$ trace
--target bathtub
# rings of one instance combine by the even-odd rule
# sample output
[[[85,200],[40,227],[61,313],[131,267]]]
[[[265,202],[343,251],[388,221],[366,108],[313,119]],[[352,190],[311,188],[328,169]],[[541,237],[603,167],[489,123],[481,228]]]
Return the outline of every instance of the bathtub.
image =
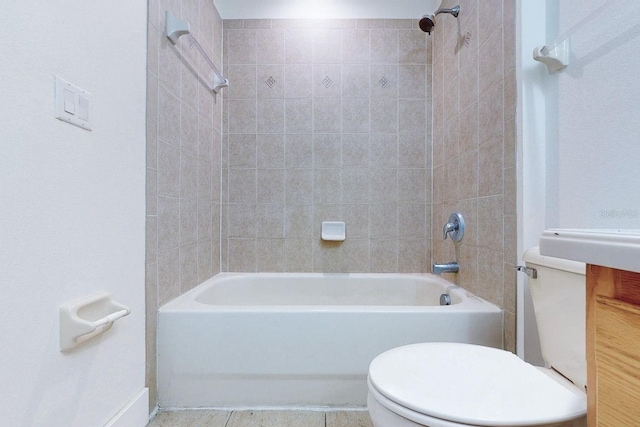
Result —
[[[439,296],[452,284],[434,275],[384,274],[333,274],[303,273],[243,274],[221,273],[162,307],[158,316],[158,389],[160,406],[167,408],[203,407],[224,408],[297,407],[362,407],[366,405],[368,367],[373,358],[388,349],[412,343],[435,341],[448,341],[472,343],[502,348],[502,311],[497,307],[461,289],[451,289],[452,305],[439,306]]]

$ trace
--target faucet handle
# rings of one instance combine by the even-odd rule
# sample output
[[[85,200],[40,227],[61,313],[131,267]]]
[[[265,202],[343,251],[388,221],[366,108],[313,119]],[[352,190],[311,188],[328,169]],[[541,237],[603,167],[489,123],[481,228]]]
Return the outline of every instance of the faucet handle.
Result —
[[[464,218],[460,212],[455,212],[450,215],[448,222],[444,225],[443,230],[443,239],[446,240],[449,234],[451,238],[454,242],[460,242],[462,239],[464,234],[465,226]]]
[[[443,230],[443,240],[447,239],[448,234],[458,230],[459,226],[455,223],[449,222],[444,225]]]

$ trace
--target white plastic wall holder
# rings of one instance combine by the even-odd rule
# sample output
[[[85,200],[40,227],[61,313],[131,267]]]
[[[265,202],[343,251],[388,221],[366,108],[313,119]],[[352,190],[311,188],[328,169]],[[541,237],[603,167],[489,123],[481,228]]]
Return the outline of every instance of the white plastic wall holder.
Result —
[[[549,73],[553,73],[561,70],[567,66],[569,62],[569,43],[568,38],[557,44],[552,48],[549,49],[545,46],[540,46],[535,48],[533,54],[533,59],[543,63],[547,66]]]
[[[130,308],[113,301],[108,293],[100,293],[95,295],[82,298],[60,306],[60,345],[61,351],[67,351],[72,349],[91,338],[105,332],[110,329],[115,321],[129,314]]]
[[[167,10],[165,16],[166,18],[165,27],[166,35],[175,46],[181,35],[190,34],[190,26],[189,22],[177,19],[172,13],[173,12]]]
[[[346,226],[344,222],[338,221],[322,221],[321,236],[322,240],[329,241],[344,241],[346,238]]]

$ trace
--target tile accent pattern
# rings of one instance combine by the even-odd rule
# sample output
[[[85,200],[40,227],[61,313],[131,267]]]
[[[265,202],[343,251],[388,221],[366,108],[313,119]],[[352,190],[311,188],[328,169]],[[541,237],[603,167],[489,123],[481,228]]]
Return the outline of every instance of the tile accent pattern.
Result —
[[[515,352],[516,279],[515,271],[516,255],[516,188],[515,117],[516,95],[515,68],[515,0],[493,0],[482,2],[471,0],[450,1],[445,0],[441,7],[450,7],[460,4],[461,12],[458,19],[441,19],[433,32],[433,92],[434,106],[433,129],[433,233],[439,235],[450,213],[456,210],[462,211],[467,223],[467,233],[460,245],[455,246],[448,240],[434,239],[432,249],[433,259],[442,262],[457,260],[460,264],[460,274],[449,278],[478,295],[504,308],[505,349]]]
[[[252,272],[428,272],[430,267],[431,179],[431,55],[429,38],[417,28],[417,20],[224,20],[225,69],[235,89],[225,92],[223,138],[222,270]],[[343,244],[320,241],[321,221],[344,220],[347,227],[347,239]],[[270,79],[278,82],[272,87],[255,83]]]
[[[222,21],[211,0],[188,0],[174,1],[148,0],[147,131],[147,202],[146,253],[146,345],[147,368],[146,384],[149,388],[151,411],[157,404],[156,379],[156,336],[158,307],[219,272],[220,225],[221,127],[222,116],[221,99],[216,100],[201,77],[210,75],[210,70],[195,48],[190,47],[185,37],[174,47],[164,34],[164,12],[169,7],[177,18],[189,20],[193,34],[217,66],[221,68],[222,44]]]
[[[306,411],[236,411],[232,412],[211,410],[185,410],[183,411],[173,411],[161,412],[149,423],[149,427],[373,427],[367,411],[328,412]]]

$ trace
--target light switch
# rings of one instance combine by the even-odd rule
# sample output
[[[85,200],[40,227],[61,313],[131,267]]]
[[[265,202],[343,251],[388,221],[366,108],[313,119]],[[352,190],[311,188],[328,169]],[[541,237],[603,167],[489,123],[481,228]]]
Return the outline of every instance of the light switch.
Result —
[[[89,100],[80,94],[78,97],[78,118],[83,119],[81,120],[89,121]]]
[[[66,122],[90,131],[92,128],[90,119],[91,117],[91,94],[77,86],[70,83],[56,76],[55,77],[55,117]]]
[[[65,111],[70,114],[75,114],[75,93],[67,88],[64,88],[64,111]]]

